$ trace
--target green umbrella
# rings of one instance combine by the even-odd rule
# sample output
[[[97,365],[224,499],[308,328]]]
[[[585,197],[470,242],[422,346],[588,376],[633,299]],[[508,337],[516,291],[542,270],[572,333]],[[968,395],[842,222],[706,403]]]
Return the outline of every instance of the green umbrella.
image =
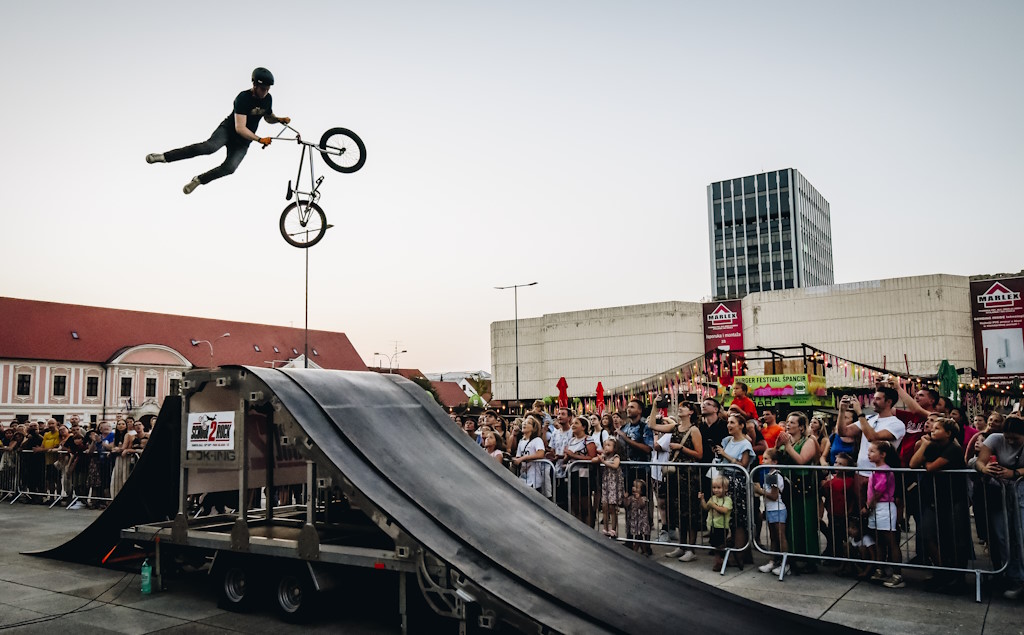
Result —
[[[947,360],[943,360],[940,365],[937,375],[939,386],[939,393],[952,401],[954,405],[959,406],[960,402],[959,387],[959,376],[955,368],[949,364]]]

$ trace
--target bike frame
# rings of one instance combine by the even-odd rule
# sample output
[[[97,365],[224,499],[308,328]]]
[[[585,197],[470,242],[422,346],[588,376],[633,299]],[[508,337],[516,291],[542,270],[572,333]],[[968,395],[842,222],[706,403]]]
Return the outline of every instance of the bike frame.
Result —
[[[281,123],[285,128],[295,133],[295,139],[281,137],[283,130],[274,138],[288,141],[293,140],[302,146],[297,175],[295,181],[295,188],[293,189],[290,182],[286,199],[290,200],[292,194],[309,197],[306,202],[317,202],[320,195],[318,189],[324,177],[316,177],[314,171],[314,149],[319,150],[316,144],[302,140],[299,132],[287,124]],[[308,160],[309,166],[310,191],[303,191],[299,189],[301,181],[304,163]]]

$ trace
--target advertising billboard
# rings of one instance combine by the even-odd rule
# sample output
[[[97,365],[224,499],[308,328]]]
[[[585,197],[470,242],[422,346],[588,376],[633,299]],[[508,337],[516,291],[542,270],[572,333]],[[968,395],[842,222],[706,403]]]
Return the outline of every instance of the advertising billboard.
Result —
[[[1024,375],[1024,302],[1021,297],[1024,292],[1024,277],[971,281],[970,287],[976,363],[980,376],[987,377]]]
[[[703,303],[703,328],[705,343],[705,353],[720,349],[734,351],[739,351],[743,349],[742,311],[740,300]]]

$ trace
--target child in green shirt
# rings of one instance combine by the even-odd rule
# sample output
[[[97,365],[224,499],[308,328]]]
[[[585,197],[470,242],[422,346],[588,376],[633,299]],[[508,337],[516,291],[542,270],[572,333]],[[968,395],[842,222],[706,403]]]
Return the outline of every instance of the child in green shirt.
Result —
[[[723,548],[726,543],[727,534],[733,503],[732,499],[728,494],[729,483],[727,477],[718,474],[712,481],[712,496],[709,501],[705,501],[702,493],[697,494],[702,508],[708,512],[706,525],[710,533],[710,545],[715,548],[715,561],[711,570],[721,570],[723,565],[725,552]]]

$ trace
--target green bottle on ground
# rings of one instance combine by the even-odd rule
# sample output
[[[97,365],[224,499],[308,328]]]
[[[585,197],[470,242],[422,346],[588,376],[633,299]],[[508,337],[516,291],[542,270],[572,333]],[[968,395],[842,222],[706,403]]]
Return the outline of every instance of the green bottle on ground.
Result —
[[[151,578],[152,568],[147,559],[143,563],[141,569],[141,593],[145,595],[151,594],[152,589],[151,584]]]

